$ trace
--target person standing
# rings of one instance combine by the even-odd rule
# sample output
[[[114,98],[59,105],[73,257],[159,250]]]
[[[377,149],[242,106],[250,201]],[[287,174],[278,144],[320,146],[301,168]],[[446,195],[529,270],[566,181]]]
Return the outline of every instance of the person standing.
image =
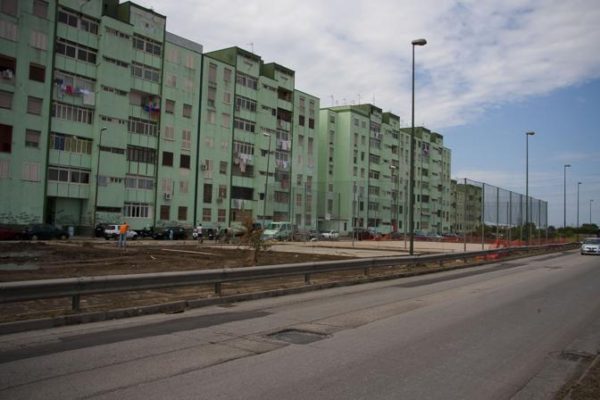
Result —
[[[119,234],[118,247],[126,248],[127,233],[129,229],[129,225],[124,221],[119,227]]]
[[[203,243],[203,229],[202,224],[200,224],[197,226],[197,230],[198,240],[201,242],[199,243]]]

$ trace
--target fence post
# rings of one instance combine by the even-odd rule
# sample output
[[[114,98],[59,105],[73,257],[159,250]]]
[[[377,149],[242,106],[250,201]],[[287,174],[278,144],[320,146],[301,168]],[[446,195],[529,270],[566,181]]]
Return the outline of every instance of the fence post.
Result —
[[[80,294],[76,294],[72,296],[72,310],[75,311],[79,312],[80,310]]]

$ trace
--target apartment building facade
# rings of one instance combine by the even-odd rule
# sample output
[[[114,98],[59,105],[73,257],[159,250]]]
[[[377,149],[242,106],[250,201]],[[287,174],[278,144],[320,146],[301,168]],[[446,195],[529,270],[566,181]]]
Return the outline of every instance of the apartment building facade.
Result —
[[[116,0],[82,2],[74,0],[46,1],[8,1],[2,1],[1,22],[4,27],[0,41],[1,70],[12,77],[4,82],[8,108],[0,117],[2,142],[0,184],[2,195],[1,222],[19,224],[34,222],[47,222],[62,225],[91,226],[100,222],[117,222],[125,218],[136,228],[174,221],[192,224],[194,203],[195,164],[197,136],[202,46],[165,32],[166,17],[129,2],[121,4]]]
[[[290,221],[301,227],[314,226],[317,199],[312,182],[317,167],[316,146],[319,98],[295,89],[295,71],[276,63],[266,63],[257,55],[236,47],[205,53],[203,69],[200,132],[198,196],[200,213],[198,219],[206,226],[240,224],[246,217],[267,224],[273,221]]]
[[[322,109],[319,140],[319,192],[318,229],[335,229],[344,234],[356,229],[370,229],[383,233],[408,231],[408,202],[410,163],[410,146],[411,130],[400,126],[400,118],[371,104],[360,104]],[[415,230],[420,231],[441,233],[450,231],[450,150],[443,146],[443,137],[419,126],[415,131]]]

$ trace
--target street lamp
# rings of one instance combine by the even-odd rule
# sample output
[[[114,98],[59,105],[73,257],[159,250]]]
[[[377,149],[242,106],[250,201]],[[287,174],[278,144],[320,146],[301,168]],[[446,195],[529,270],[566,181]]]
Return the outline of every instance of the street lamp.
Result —
[[[395,229],[392,224],[392,229],[394,232],[398,231],[399,215],[399,172],[395,180],[394,177],[395,171],[398,170],[396,166],[390,164],[391,180],[393,184],[393,189],[395,192],[395,205],[396,209],[395,216],[395,222],[396,220]],[[391,207],[390,214],[392,220],[393,218],[393,207]],[[392,201],[392,206],[394,203]],[[394,200],[394,197],[391,198]]]
[[[595,200],[591,199],[590,200],[589,206],[590,212],[590,219],[589,221],[591,227],[592,221],[592,202]]]
[[[415,58],[415,46],[423,46],[427,44],[426,39],[416,39],[411,42],[412,44],[412,104],[411,127],[410,159],[409,197],[409,233],[410,239],[409,252],[410,256],[414,254],[414,177],[415,173],[414,168],[415,134]]]
[[[529,177],[528,164],[529,166],[528,159],[528,142],[529,136],[531,136],[535,135],[535,132],[531,131],[530,132],[526,132],[526,209],[525,224],[527,228],[529,225]],[[530,232],[529,228],[528,229],[527,244],[529,244],[530,238]]]
[[[263,132],[264,136],[269,138],[269,141],[267,155],[267,163],[266,174],[264,191],[263,204],[263,229],[265,229],[266,212],[267,192],[268,185],[269,169],[270,158],[271,148],[271,141],[272,135],[269,133]]]
[[[577,240],[579,240],[579,217],[580,199],[580,195],[579,197],[580,191],[580,186],[582,183],[583,182],[578,182],[577,187],[577,220],[576,224],[577,236]]]
[[[564,167],[564,209],[564,213],[563,228],[566,228],[566,169],[571,167],[571,165],[569,164],[565,164]]]
[[[100,129],[99,138],[97,148],[98,146],[97,164],[96,173],[95,188],[94,201],[94,205],[92,219],[92,229],[93,235],[95,235],[96,219],[97,210],[98,196],[98,187],[99,187],[98,183],[100,174],[99,173],[100,162],[101,150],[101,142],[103,134],[107,130],[106,126]]]

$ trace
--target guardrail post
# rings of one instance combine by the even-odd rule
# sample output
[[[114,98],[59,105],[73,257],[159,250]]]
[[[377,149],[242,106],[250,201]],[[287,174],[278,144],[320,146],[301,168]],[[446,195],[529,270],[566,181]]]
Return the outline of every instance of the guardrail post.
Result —
[[[80,294],[76,294],[72,296],[72,310],[75,311],[79,312],[80,310]]]
[[[310,285],[311,283],[310,279],[310,275],[311,274],[307,273],[305,274],[304,275],[304,281],[305,285]]]
[[[222,284],[219,282],[218,282],[214,284],[214,293],[219,296],[223,295],[222,294]]]

